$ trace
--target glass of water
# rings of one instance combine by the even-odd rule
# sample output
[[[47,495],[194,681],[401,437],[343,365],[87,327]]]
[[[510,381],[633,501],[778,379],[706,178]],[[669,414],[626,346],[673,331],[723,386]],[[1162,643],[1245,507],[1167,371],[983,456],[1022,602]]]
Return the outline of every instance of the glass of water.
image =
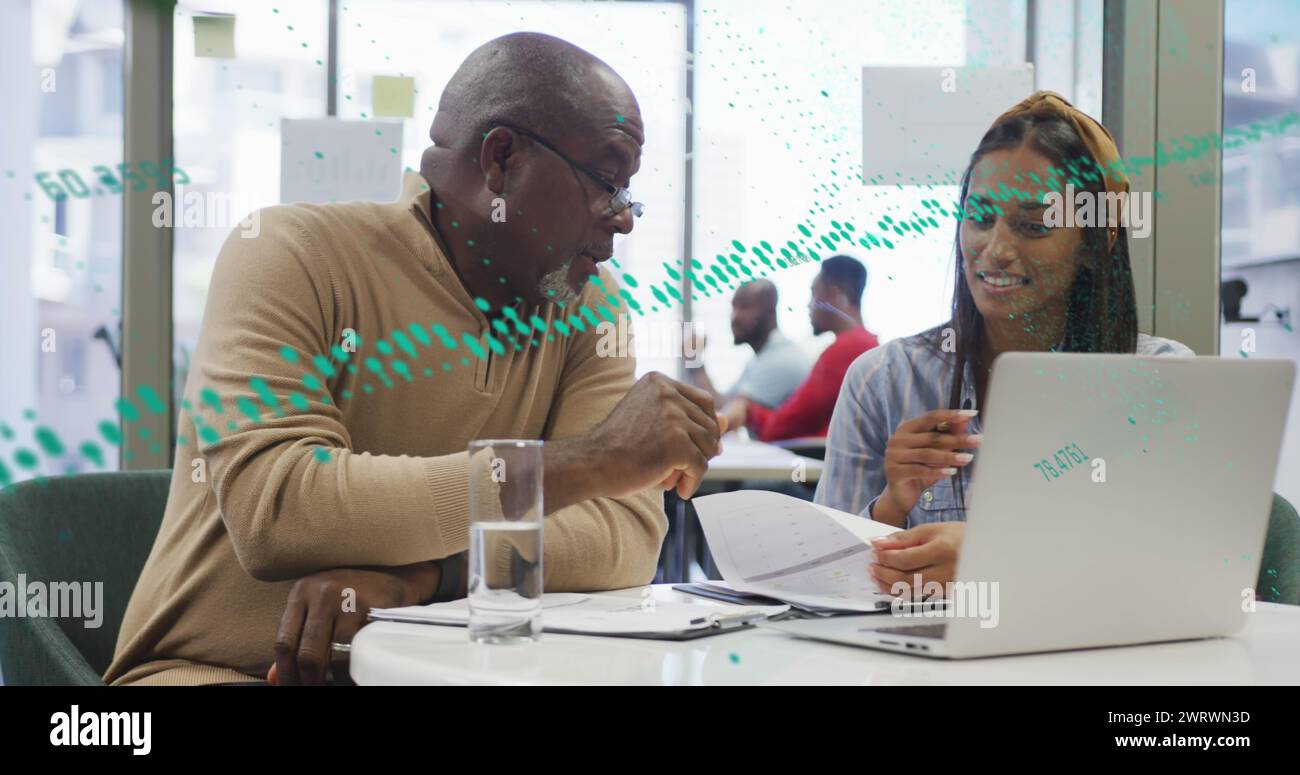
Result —
[[[534,440],[477,440],[469,443],[469,579],[468,583],[469,633],[472,641],[490,643],[534,642],[541,633],[543,574],[543,441]]]

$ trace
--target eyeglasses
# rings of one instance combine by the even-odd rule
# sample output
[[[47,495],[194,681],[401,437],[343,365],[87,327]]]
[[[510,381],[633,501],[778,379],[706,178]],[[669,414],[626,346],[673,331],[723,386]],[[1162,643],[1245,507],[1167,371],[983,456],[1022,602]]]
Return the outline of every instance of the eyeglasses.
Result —
[[[495,122],[490,126],[507,128],[531,139],[551,151],[577,170],[583,173],[599,184],[611,197],[607,207],[608,214],[616,215],[630,208],[634,217],[641,217],[645,209],[643,203],[632,201],[629,189],[618,186],[581,164],[575,161],[536,133],[501,122]]]

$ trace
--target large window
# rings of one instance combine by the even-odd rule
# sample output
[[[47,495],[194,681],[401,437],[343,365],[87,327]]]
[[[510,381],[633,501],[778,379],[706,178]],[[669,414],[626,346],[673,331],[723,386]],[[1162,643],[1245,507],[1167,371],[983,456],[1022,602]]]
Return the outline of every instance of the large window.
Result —
[[[793,8],[781,0],[739,3],[705,0],[693,4],[693,56],[687,52],[688,7],[685,3],[624,1],[611,3],[485,0],[384,0],[338,4],[337,51],[327,51],[328,8],[325,0],[294,0],[273,5],[185,0],[176,13],[176,157],[197,192],[228,196],[251,207],[278,202],[282,118],[324,118],[327,88],[334,88],[338,119],[402,121],[402,143],[393,149],[405,169],[417,169],[443,85],[469,52],[492,37],[524,29],[556,34],[607,60],[639,96],[648,141],[633,192],[648,206],[631,239],[616,239],[616,271],[639,284],[638,371],[677,372],[670,343],[686,314],[684,304],[656,302],[645,283],[680,283],[686,227],[691,228],[692,259],[706,266],[734,251],[733,243],[782,245],[801,238],[800,223],[874,223],[883,216],[906,217],[924,210],[926,201],[951,202],[953,187],[864,185],[861,175],[863,114],[861,75],[863,66],[991,66],[1036,60],[1036,87],[1060,91],[1094,114],[1100,113],[1101,0],[1061,0],[1028,13],[1025,0],[937,0],[923,5],[882,0],[823,0]],[[864,304],[868,327],[887,339],[921,330],[945,319],[951,288],[951,229],[941,228],[872,252],[850,244],[842,251],[864,260],[871,274]],[[213,262],[230,225],[176,231],[175,303],[178,383],[183,382]],[[730,343],[730,288],[696,287],[690,317],[709,337],[708,363],[718,385],[730,384],[751,353]],[[770,273],[780,292],[780,327],[814,353],[826,345],[812,338],[806,309],[815,262]],[[234,57],[195,50],[194,17],[226,13],[235,16]],[[407,118],[377,109],[375,77],[413,78],[415,106]],[[693,176],[686,181],[688,117],[693,119]],[[331,55],[337,63],[337,83],[326,84]],[[687,98],[688,72],[693,79],[694,105]],[[692,186],[692,212],[686,210],[686,185]]]
[[[404,167],[417,168],[441,87],[470,50],[493,37],[517,30],[549,31],[609,61],[637,93],[647,128],[647,144],[633,193],[648,206],[631,239],[616,239],[616,273],[634,277],[641,306],[638,370],[677,371],[668,342],[683,321],[685,305],[653,297],[647,284],[679,283],[683,266],[708,265],[742,245],[801,243],[800,223],[872,225],[884,216],[907,217],[932,201],[951,204],[952,187],[866,185],[861,178],[864,116],[861,76],[863,66],[985,66],[1037,60],[1037,87],[1060,90],[1089,112],[1099,112],[1101,0],[1071,0],[1027,6],[1025,0],[942,0],[921,4],[874,0],[826,0],[794,6],[783,0],[668,2],[389,0],[338,3],[336,47],[329,48],[329,0],[282,0],[275,3],[180,0],[174,14],[174,127],[177,194],[173,210],[176,384],[183,384],[219,246],[246,211],[279,202],[284,119],[324,119],[331,89],[341,121],[375,119],[375,76],[413,77],[416,100],[395,153]],[[6,26],[2,56],[8,72],[29,72],[2,85],[18,119],[0,127],[13,158],[4,166],[6,233],[0,313],[14,340],[10,358],[39,364],[30,377],[0,385],[0,456],[12,476],[87,467],[77,445],[117,410],[121,198],[97,191],[96,167],[117,170],[122,148],[122,4],[8,0],[20,24]],[[951,229],[938,228],[899,242],[893,250],[841,246],[869,266],[866,324],[885,339],[908,334],[944,320],[951,290]],[[730,384],[750,353],[732,345],[728,323],[731,289],[696,285],[691,317],[710,337],[708,362],[718,385]],[[780,327],[815,353],[806,311],[815,262],[769,273],[780,289]],[[33,433],[47,419],[63,443],[40,446]],[[37,174],[71,192],[56,201],[36,182]],[[57,331],[57,350],[42,352],[44,330]],[[44,91],[43,68],[51,68],[57,84]],[[192,217],[189,197],[198,195],[201,214]],[[23,470],[13,462],[18,447],[25,449]],[[694,154],[686,155],[688,125]]]
[[[0,282],[0,327],[5,333],[5,374],[0,380],[0,485],[37,476],[117,468],[117,449],[98,430],[99,421],[114,416],[119,380],[122,194],[118,167],[123,154],[123,4],[109,1],[6,0],[0,4],[0,72],[0,100],[5,114],[0,123]]]
[[[866,248],[847,240],[826,248],[799,230],[802,222],[814,236],[839,230],[846,223],[873,230],[885,215],[897,220],[927,213],[925,200],[937,200],[950,210],[956,187],[879,185],[863,179],[863,123],[888,119],[863,104],[862,67],[948,66],[977,68],[1023,63],[1036,51],[1035,88],[1059,91],[1093,114],[1100,117],[1102,3],[1098,0],[1069,0],[1036,4],[1040,12],[1031,21],[1024,0],[946,0],[905,4],[890,0],[829,0],[792,6],[782,0],[752,0],[743,4],[706,0],[696,5],[694,252],[705,263],[736,251],[732,243],[814,246],[821,257],[841,252],[864,262],[869,272],[863,307],[866,326],[884,340],[914,333],[947,320],[952,290],[953,222],[895,241],[892,248]],[[733,346],[729,325],[731,292],[725,288],[695,302],[692,319],[708,334],[707,362],[714,383],[725,390],[752,354],[747,346]],[[780,269],[768,276],[779,288],[779,328],[815,355],[829,343],[831,335],[814,340],[807,310],[816,262]],[[1033,21],[1035,51],[1026,52],[1026,32]]]
[[[1300,313],[1300,137],[1292,124],[1291,130],[1280,135],[1263,131],[1257,141],[1224,148],[1222,167],[1222,289],[1224,319],[1221,331],[1221,355],[1226,358],[1258,357],[1300,360],[1300,338],[1296,332],[1295,314]],[[1295,32],[1300,26],[1300,5],[1286,0],[1227,0],[1225,7],[1224,92],[1223,122],[1226,138],[1235,130],[1250,130],[1252,125],[1275,125],[1300,111],[1300,51]],[[1275,490],[1293,503],[1300,501],[1300,420],[1300,391],[1294,392]]]
[[[177,6],[174,21],[174,145],[178,174],[173,223],[175,382],[178,389],[183,386],[200,325],[212,269],[222,243],[248,211],[280,203],[281,120],[288,118],[321,118],[326,112],[328,6],[326,0],[278,0],[274,3],[182,0]],[[219,29],[194,31],[222,13],[233,17],[233,52],[219,44],[228,42]]]

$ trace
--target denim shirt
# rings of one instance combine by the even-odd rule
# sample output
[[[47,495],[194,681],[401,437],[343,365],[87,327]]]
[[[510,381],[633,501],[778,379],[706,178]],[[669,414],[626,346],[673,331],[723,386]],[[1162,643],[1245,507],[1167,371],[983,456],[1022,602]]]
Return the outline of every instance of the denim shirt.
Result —
[[[891,341],[863,354],[851,365],[842,384],[827,438],[825,465],[815,495],[815,503],[870,518],[873,506],[885,489],[884,459],[887,441],[901,422],[914,418],[926,412],[948,407],[952,366],[949,353],[935,352],[930,343],[939,340],[940,327]],[[921,524],[964,519],[975,463],[959,469],[964,499],[960,504],[950,476],[925,489],[915,507],[908,514],[905,527],[910,528]],[[1189,357],[1195,354],[1180,342],[1138,333],[1136,355]],[[978,409],[971,364],[966,362],[959,409]],[[981,418],[977,414],[967,432],[981,434]]]

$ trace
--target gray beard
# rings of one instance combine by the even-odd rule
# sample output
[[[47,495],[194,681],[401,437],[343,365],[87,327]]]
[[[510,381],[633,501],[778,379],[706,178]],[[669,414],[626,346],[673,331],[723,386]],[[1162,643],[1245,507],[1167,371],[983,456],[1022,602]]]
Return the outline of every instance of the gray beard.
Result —
[[[538,291],[542,298],[552,303],[558,303],[571,304],[579,299],[579,293],[575,292],[569,283],[568,278],[572,260],[565,262],[562,266],[542,276],[538,284]]]

